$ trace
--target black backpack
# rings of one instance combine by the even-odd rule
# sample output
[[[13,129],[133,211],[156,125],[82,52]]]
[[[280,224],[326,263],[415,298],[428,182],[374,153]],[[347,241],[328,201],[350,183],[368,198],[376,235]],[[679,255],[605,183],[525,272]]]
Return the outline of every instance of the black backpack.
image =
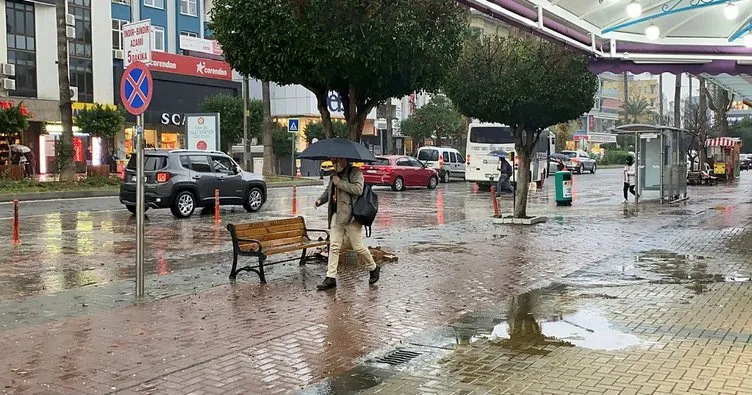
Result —
[[[365,227],[367,237],[371,237],[371,227],[378,212],[378,196],[372,189],[372,185],[364,183],[363,192],[352,205],[352,217],[359,223]],[[348,181],[350,178],[351,170],[348,174]]]

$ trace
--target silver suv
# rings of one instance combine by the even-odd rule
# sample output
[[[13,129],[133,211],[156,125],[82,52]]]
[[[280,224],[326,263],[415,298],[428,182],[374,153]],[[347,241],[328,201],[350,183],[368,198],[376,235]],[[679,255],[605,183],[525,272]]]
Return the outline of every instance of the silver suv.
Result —
[[[267,198],[266,184],[262,176],[242,170],[232,158],[221,152],[185,150],[150,150],[145,151],[144,173],[145,177],[145,208],[170,208],[176,218],[186,218],[191,216],[197,207],[213,207],[215,203],[215,190],[219,189],[220,205],[242,205],[248,212],[259,211]],[[130,212],[136,213],[136,156],[133,155],[126,168],[123,182],[120,188],[120,200]]]

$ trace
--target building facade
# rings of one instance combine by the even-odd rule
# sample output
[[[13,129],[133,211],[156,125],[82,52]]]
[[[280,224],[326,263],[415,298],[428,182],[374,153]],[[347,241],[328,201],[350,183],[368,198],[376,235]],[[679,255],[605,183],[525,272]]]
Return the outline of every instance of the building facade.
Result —
[[[154,82],[152,101],[144,116],[144,134],[146,146],[169,149],[186,148],[184,126],[185,114],[201,112],[201,103],[208,97],[220,94],[239,96],[241,92],[240,78],[223,59],[221,50],[216,41],[212,40],[208,26],[211,4],[210,0],[112,0],[111,39],[111,57],[113,61],[110,72],[115,83],[112,87],[116,103],[120,104],[119,82],[123,72],[123,26],[129,22],[150,19],[152,26],[152,62],[150,66]],[[126,118],[126,127],[116,140],[115,156],[126,159],[134,150],[133,138],[136,118],[128,114]]]
[[[56,10],[54,0],[0,0],[0,20],[5,21],[5,28],[0,30],[0,63],[9,63],[15,65],[16,71],[15,80],[17,89],[5,92],[10,97],[2,99],[16,103],[22,101],[28,108],[32,115],[29,128],[22,134],[13,136],[0,136],[0,151],[6,142],[28,145],[35,153],[37,169],[46,171],[50,163],[54,163],[55,143],[62,131],[60,124],[57,51]],[[69,71],[75,109],[90,103],[112,104],[114,100],[112,88],[112,61],[109,38],[111,11],[110,2],[94,0],[67,0],[67,12],[75,18],[75,35],[69,42]],[[74,129],[74,157],[79,164],[85,164],[87,148],[99,143]],[[4,157],[1,151],[0,160]]]

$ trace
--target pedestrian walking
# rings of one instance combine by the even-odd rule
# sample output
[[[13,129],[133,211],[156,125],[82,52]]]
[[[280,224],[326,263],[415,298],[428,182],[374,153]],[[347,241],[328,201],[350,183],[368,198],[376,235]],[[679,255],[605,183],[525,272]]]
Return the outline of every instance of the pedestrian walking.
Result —
[[[500,197],[502,192],[508,192],[513,193],[514,191],[510,183],[510,179],[514,170],[505,157],[500,157],[498,168],[500,170],[500,174],[499,179],[497,185],[496,196]]]
[[[635,165],[633,157],[631,155],[627,158],[625,166],[623,170],[624,176],[623,192],[624,200],[623,202],[624,204],[628,203],[628,193],[630,193],[636,197],[635,184],[636,165]]]
[[[31,178],[33,178],[35,174],[35,157],[32,148],[32,150],[24,154],[25,155],[27,160],[25,168],[26,176],[26,177]]]
[[[336,169],[331,177],[327,188],[315,203],[316,208],[328,202],[328,219],[330,231],[330,241],[327,273],[323,282],[317,286],[317,290],[326,290],[336,287],[337,272],[341,248],[345,239],[349,241],[353,249],[359,257],[365,260],[370,273],[369,284],[374,284],[379,280],[380,268],[375,262],[370,252],[363,243],[363,226],[354,219],[352,213],[353,204],[363,192],[364,186],[364,178],[360,169],[351,165],[345,158],[330,158]]]

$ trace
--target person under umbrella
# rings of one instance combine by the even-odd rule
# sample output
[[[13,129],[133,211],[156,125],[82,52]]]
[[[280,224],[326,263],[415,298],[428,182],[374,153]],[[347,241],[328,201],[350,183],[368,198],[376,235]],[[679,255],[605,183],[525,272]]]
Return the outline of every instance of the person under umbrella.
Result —
[[[506,192],[514,193],[513,187],[511,186],[510,179],[514,171],[512,167],[506,159],[508,154],[504,151],[493,151],[488,155],[498,157],[500,160],[497,169],[501,172],[497,183],[496,194],[497,197],[501,196],[501,193]]]
[[[348,140],[336,138],[321,140],[311,145],[298,156],[303,159],[331,160],[335,167],[334,172],[331,176],[327,188],[315,202],[315,208],[328,202],[328,225],[331,230],[328,263],[326,276],[322,283],[317,286],[317,290],[326,290],[336,288],[337,272],[341,248],[346,238],[358,256],[366,262],[369,273],[369,284],[375,284],[380,279],[380,267],[375,262],[370,252],[363,242],[363,226],[353,218],[352,209],[354,201],[363,193],[364,185],[364,178],[361,170],[351,165],[350,161],[371,162],[375,160],[372,153],[359,144]]]

